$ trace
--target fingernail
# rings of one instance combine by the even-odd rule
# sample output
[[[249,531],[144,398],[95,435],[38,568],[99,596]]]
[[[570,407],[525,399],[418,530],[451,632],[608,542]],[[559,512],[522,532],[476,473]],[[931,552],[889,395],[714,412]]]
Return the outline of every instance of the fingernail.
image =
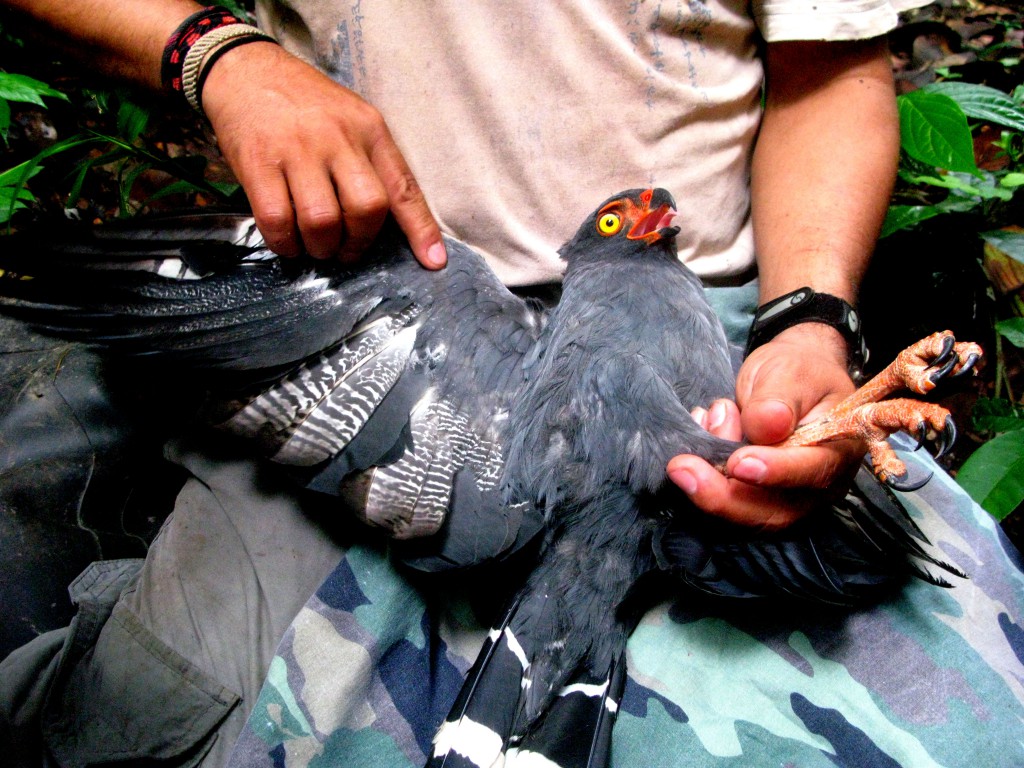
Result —
[[[442,267],[446,262],[446,251],[442,242],[436,242],[429,247],[426,254],[427,259],[430,265],[436,267]]]
[[[752,457],[745,457],[739,461],[730,473],[734,478],[751,483],[761,483],[767,475],[767,467],[764,462],[759,459]]]
[[[696,407],[691,412],[691,416],[698,425],[705,429],[708,429],[707,420],[707,412],[704,408]]]
[[[684,490],[688,495],[692,495],[697,492],[698,487],[696,477],[690,471],[681,469],[670,472],[670,477],[674,483]]]
[[[720,402],[715,402],[711,407],[708,416],[708,423],[707,427],[709,430],[713,430],[722,425],[726,417],[726,409],[724,403]]]

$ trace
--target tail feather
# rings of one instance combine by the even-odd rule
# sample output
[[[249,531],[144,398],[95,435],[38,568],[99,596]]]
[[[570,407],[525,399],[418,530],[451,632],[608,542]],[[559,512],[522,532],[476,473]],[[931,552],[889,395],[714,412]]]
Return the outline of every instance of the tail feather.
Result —
[[[517,599],[506,613],[502,622],[490,632],[447,718],[434,737],[434,747],[428,768],[461,768],[465,766],[488,768],[496,763],[505,752],[507,739],[516,716],[522,683],[528,663],[519,642],[512,633],[510,626],[522,600]]]
[[[541,764],[561,768],[608,768],[610,764],[612,726],[615,721],[625,686],[627,674],[625,656],[621,655],[613,664],[607,675],[601,678],[584,674],[560,690],[557,697],[538,724],[506,751],[506,768]]]
[[[649,556],[651,520],[640,513],[637,498],[625,487],[614,487],[576,506],[549,511],[554,522],[540,562],[499,626],[492,632],[469,676],[446,723],[439,729],[432,765],[503,765],[606,766],[609,758],[610,730],[624,684],[624,655],[626,640],[638,615],[627,609],[632,587],[653,564]]]
[[[622,652],[603,675],[595,675],[582,666],[557,691],[541,717],[522,729],[523,697],[531,688],[530,635],[525,627],[517,633],[514,628],[524,606],[521,598],[508,611],[503,622],[490,633],[446,721],[438,730],[428,768],[481,768],[543,765],[552,768],[607,768],[610,764],[611,732],[626,682],[625,656]]]
[[[875,479],[874,475],[862,469],[855,480],[855,488],[861,498],[850,493],[844,501],[849,505],[851,522],[858,527],[859,531],[880,548],[890,548],[895,545],[903,547],[910,556],[909,562],[922,561],[960,578],[967,578],[966,574],[951,564],[936,557],[923,546],[930,543],[891,490]],[[943,579],[929,575],[924,578],[928,582],[936,578],[947,587]],[[876,510],[885,510],[886,514],[878,514]]]

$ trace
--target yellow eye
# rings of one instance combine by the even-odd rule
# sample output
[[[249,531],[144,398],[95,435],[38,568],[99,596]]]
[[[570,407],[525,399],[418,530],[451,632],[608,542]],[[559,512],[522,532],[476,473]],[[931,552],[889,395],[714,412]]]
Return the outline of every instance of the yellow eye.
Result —
[[[620,216],[614,213],[609,212],[601,215],[598,220],[597,225],[598,230],[602,235],[609,236],[618,233],[622,227],[622,221]]]

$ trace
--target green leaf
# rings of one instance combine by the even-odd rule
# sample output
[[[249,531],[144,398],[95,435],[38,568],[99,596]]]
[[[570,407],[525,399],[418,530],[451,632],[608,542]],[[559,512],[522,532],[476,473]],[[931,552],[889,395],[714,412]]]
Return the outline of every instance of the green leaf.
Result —
[[[36,199],[33,194],[15,179],[10,183],[0,185],[0,224],[6,224],[16,210],[24,208]],[[40,169],[36,168],[30,175],[34,175]]]
[[[27,207],[27,204],[35,200],[34,195],[28,190],[24,188],[16,190],[12,187],[2,187],[0,190],[0,224],[6,224],[9,220],[15,211]]]
[[[225,199],[229,198],[241,189],[241,185],[233,182],[209,182],[209,186],[218,192]]]
[[[145,129],[149,119],[149,111],[142,107],[129,101],[122,101],[118,109],[117,122],[118,131],[121,137],[130,143],[134,143]]]
[[[884,238],[898,231],[910,228],[924,221],[940,214],[942,211],[935,206],[922,206],[892,205],[888,210],[881,232],[880,237]]]
[[[0,186],[11,186],[16,190],[3,214],[3,221],[8,221],[20,197],[20,192],[28,180],[37,173],[43,160],[54,155],[80,147],[88,144],[95,143],[95,139],[90,137],[73,136],[56,143],[41,151],[28,160],[0,174]]]
[[[992,173],[980,172],[977,177],[981,181],[976,183],[970,183],[971,176],[964,174],[950,173],[940,176],[907,174],[900,174],[904,179],[913,184],[924,184],[957,191],[983,199],[997,199],[1008,201],[1014,196],[1012,191],[1001,186]]]
[[[974,157],[973,142],[964,112],[954,100],[948,96],[918,90],[898,97],[902,149],[911,157],[935,167],[978,175]]]
[[[9,104],[5,99],[0,99],[0,135],[6,143],[11,120],[11,112]]]
[[[37,166],[30,168],[26,174],[26,170],[32,161],[28,160],[1,173],[0,174],[0,187],[15,186],[20,182],[23,183],[36,174],[42,169]]]
[[[65,207],[72,208],[81,196],[81,191],[85,181],[88,171],[93,168],[113,163],[131,156],[131,153],[121,149],[117,149],[94,157],[87,156],[78,161],[68,175],[74,175],[74,180],[68,192]]]
[[[45,106],[43,97],[50,97],[59,98],[67,101],[68,97],[63,93],[52,88],[45,83],[24,75],[0,72],[0,98],[10,101],[22,102]]]
[[[886,218],[880,236],[885,237],[897,231],[910,228],[928,219],[941,215],[968,212],[978,207],[982,202],[980,198],[962,196],[955,190],[947,198],[931,206],[892,205],[888,210]]]
[[[144,201],[143,206],[149,205],[152,202],[173,194],[186,194],[192,192],[204,191],[202,188],[188,181],[178,179],[160,188]]]
[[[1024,406],[1016,404],[1004,398],[997,398],[979,397],[975,402],[971,412],[974,429],[980,432],[997,434],[1024,428]]]
[[[77,162],[74,167],[77,171],[83,165],[90,167],[100,167],[112,164],[133,156],[132,152],[119,147],[94,157],[88,156],[83,158]]]
[[[1024,318],[1017,317],[999,321],[995,323],[994,327],[997,333],[1007,339],[1010,343],[1019,348],[1024,348]]]
[[[228,9],[231,13],[244,22],[246,22],[250,17],[248,12],[240,2],[236,2],[236,0],[218,0],[217,4]]]
[[[1024,186],[1024,173],[1016,172],[1011,172],[1002,177],[999,182],[1001,186],[1009,188],[1015,188],[1020,186]]]
[[[964,463],[957,475],[957,481],[977,503],[998,520],[1002,520],[1024,501],[1024,430],[1015,430],[998,436],[980,446]]]
[[[927,93],[945,95],[955,100],[965,114],[969,117],[1005,126],[1020,131],[1024,131],[1024,109],[1008,95],[992,87],[964,82],[942,82],[930,84],[921,89]]]
[[[966,196],[961,193],[957,190],[952,190],[950,195],[945,199],[935,204],[940,213],[962,213],[971,211],[977,208],[981,203],[981,199],[976,197]]]
[[[207,194],[216,193],[226,201],[241,187],[238,183],[219,182],[208,182],[204,185],[198,185],[186,180],[179,179],[161,188],[143,202],[143,206],[147,206],[152,202],[167,196],[175,194],[185,194],[193,192],[198,192]]]
[[[24,186],[25,182],[41,170],[38,166],[27,168],[31,161],[27,161],[0,174],[0,225],[8,222],[15,211],[25,207],[37,198]]]
[[[1019,232],[1003,230],[994,230],[979,233],[980,237],[985,241],[1007,255],[1019,261],[1024,262],[1024,232]]]
[[[129,168],[119,176],[120,216],[126,216],[131,215],[132,211],[131,206],[131,193],[135,183],[141,174],[152,167],[150,163],[138,163]]]
[[[39,153],[22,165],[33,164],[37,164],[47,158],[58,154],[76,149],[86,145],[97,143],[96,137],[76,135],[60,141],[40,151]]]
[[[118,102],[118,97],[115,91],[109,90],[83,89],[82,94],[91,97],[95,104],[97,109],[102,113],[110,112]]]
[[[74,170],[75,177],[66,199],[65,206],[66,209],[73,208],[81,196],[81,192],[87,173],[92,166],[92,164],[86,160],[78,164]]]

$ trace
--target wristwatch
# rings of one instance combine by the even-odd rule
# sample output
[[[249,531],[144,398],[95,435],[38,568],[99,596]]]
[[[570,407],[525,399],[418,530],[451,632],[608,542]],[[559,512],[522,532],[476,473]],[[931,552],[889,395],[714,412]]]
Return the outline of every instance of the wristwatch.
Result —
[[[803,287],[760,306],[755,313],[744,355],[749,355],[753,350],[768,342],[781,332],[798,324],[810,322],[825,324],[836,329],[847,342],[849,351],[848,368],[851,375],[855,380],[860,378],[869,354],[862,336],[860,317],[856,309],[841,298],[829,294],[816,292],[809,287]]]

